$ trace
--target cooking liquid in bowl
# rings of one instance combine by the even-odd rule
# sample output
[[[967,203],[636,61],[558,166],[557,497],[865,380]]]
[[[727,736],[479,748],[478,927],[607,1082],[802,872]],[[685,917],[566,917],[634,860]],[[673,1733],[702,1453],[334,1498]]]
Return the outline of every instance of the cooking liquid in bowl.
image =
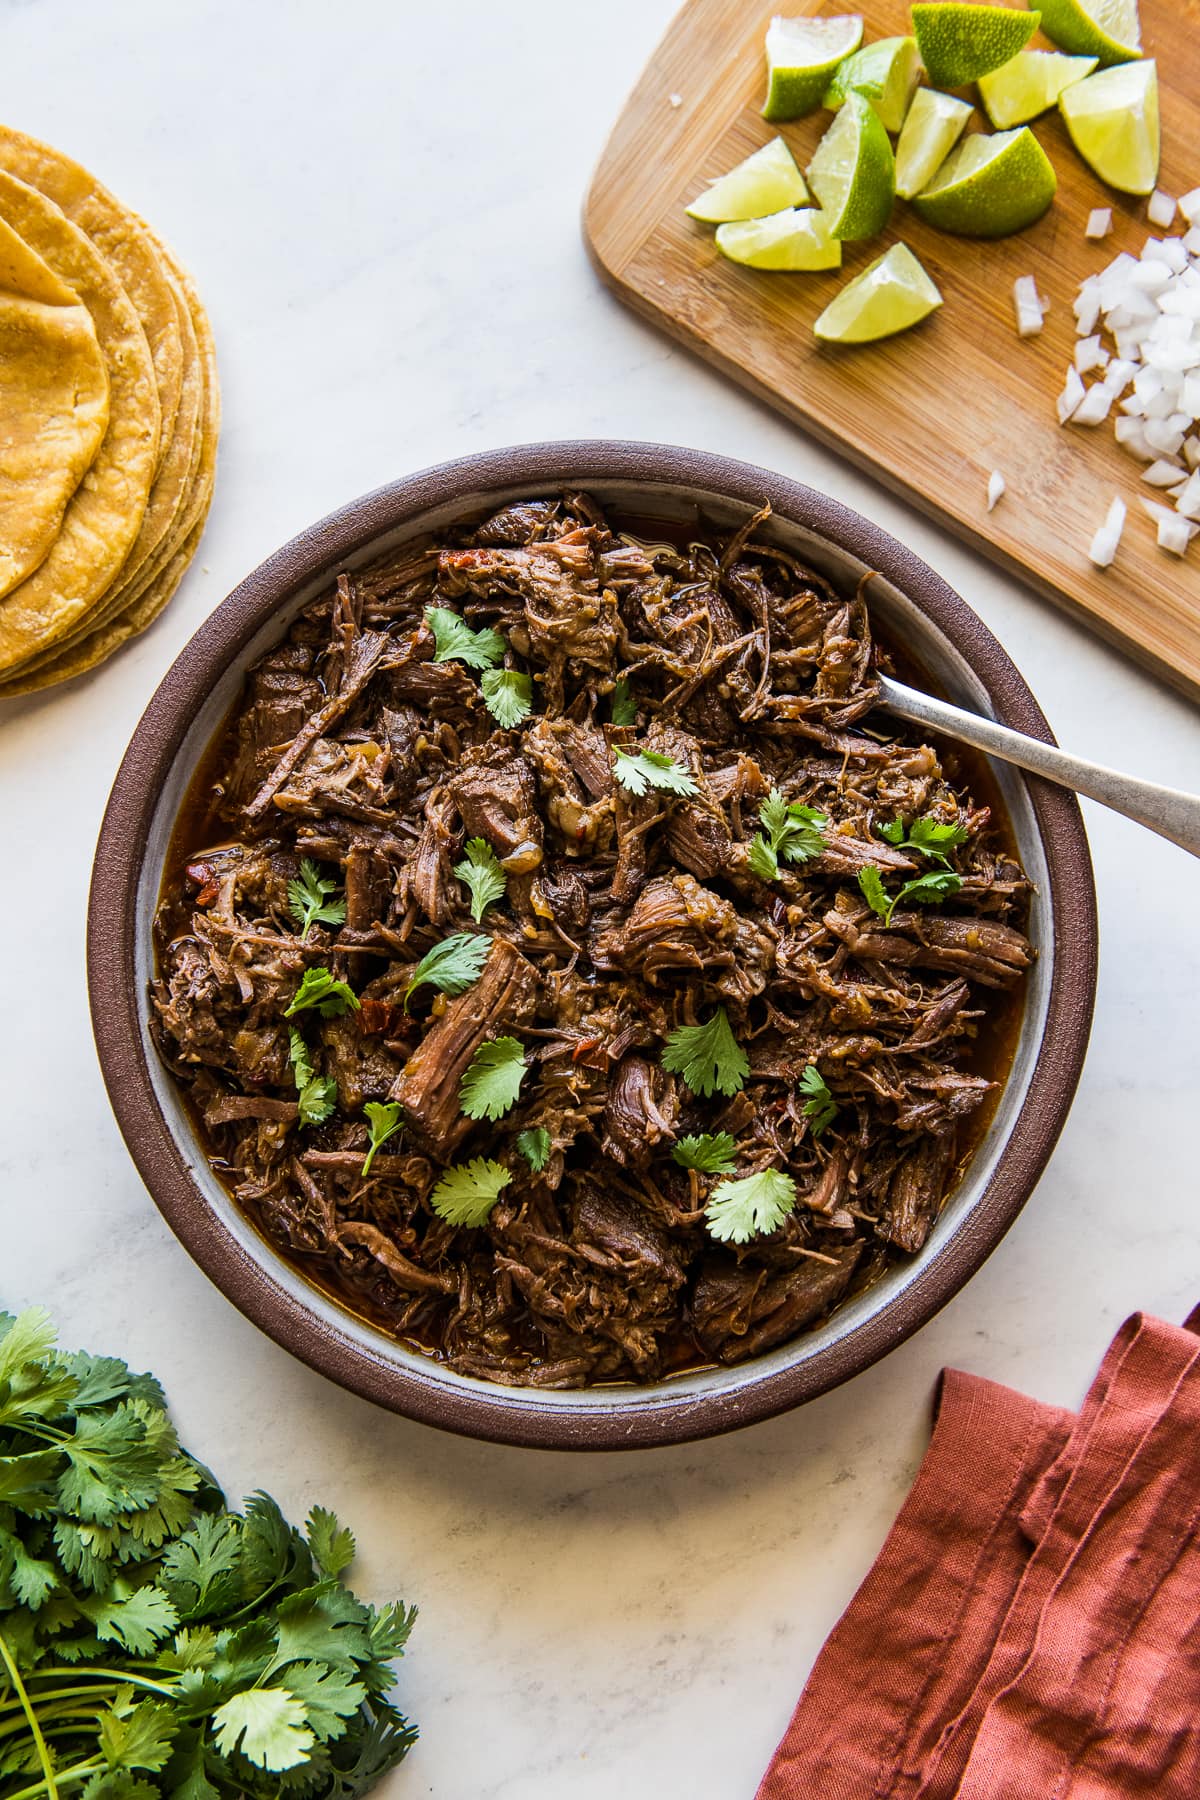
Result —
[[[236,754],[238,705],[198,765],[175,825],[166,862],[156,935],[162,973],[172,948],[192,933],[197,884],[186,873],[200,864],[218,864],[234,820],[227,811],[228,772]],[[184,1090],[198,1138],[213,1169],[275,1253],[286,1256],[302,1275],[360,1318],[428,1354],[442,1355],[441,1326],[435,1307],[428,1307],[425,1318],[408,1318],[399,1326],[396,1310],[380,1303],[378,1265],[360,1256],[341,1265],[327,1255],[306,1255],[284,1240],[260,1209],[237,1192],[239,1174],[227,1157],[227,1127],[209,1130],[185,1083]],[[994,1112],[1015,1050],[1024,1004],[1024,980],[1005,988],[973,988],[969,1009],[983,1016],[972,1020],[955,1046],[954,1073],[983,1078],[995,1086],[949,1127],[955,1154],[943,1187],[943,1200],[953,1194]],[[985,760],[963,747],[938,743],[937,754],[946,785],[972,801],[973,810],[991,809],[986,834],[995,861],[1016,865],[1016,849],[1000,796]],[[659,1331],[654,1377],[693,1370],[712,1363],[711,1336],[706,1347],[683,1306],[676,1324]],[[624,516],[620,525],[631,538],[684,551],[697,534],[660,521]],[[869,1246],[836,1303],[843,1303],[876,1280],[904,1254],[893,1247]],[[874,714],[850,729],[856,734],[872,734],[906,743],[919,743],[917,733]],[[888,667],[916,686],[931,686],[924,674],[894,643],[883,646]],[[470,625],[479,626],[487,612],[471,601],[438,600],[470,613]],[[461,931],[464,920],[456,920],[441,931],[416,932],[420,950],[450,931]],[[496,1153],[478,1140],[492,1129],[483,1126],[462,1152],[462,1158]],[[1024,895],[1007,915],[1016,928],[1024,923]],[[710,1119],[686,1121],[688,1131],[717,1129]],[[713,1118],[723,1103],[717,1095],[699,1109]],[[937,865],[916,858],[909,879]],[[747,838],[756,822],[755,805],[746,805]],[[717,555],[728,538],[708,538],[709,549]],[[826,1308],[799,1328],[811,1328],[829,1315]],[[322,861],[322,874],[342,878],[342,871]],[[714,996],[710,991],[697,1015],[708,1015]],[[802,1012],[794,993],[787,998],[790,1013]],[[794,741],[802,755],[814,747],[803,738]],[[598,1372],[587,1381],[613,1381],[612,1373]],[[299,1015],[293,1022],[307,1027],[314,1015]],[[363,952],[354,952],[353,968],[363,968]],[[844,1117],[833,1126],[833,1138],[847,1126]],[[601,701],[596,718],[606,718],[609,708]],[[271,1082],[272,1093],[287,1093],[279,1082]],[[649,727],[643,714],[638,740]],[[666,980],[685,983],[687,977],[667,976]],[[624,1370],[614,1379],[630,1379],[630,1370]],[[828,1076],[838,1090],[832,1065]],[[499,1372],[492,1379],[514,1379]],[[854,880],[843,885],[857,892]],[[930,917],[944,912],[930,907]],[[893,816],[881,813],[880,824]],[[720,892],[720,879],[710,883]],[[954,899],[944,909],[954,912]]]

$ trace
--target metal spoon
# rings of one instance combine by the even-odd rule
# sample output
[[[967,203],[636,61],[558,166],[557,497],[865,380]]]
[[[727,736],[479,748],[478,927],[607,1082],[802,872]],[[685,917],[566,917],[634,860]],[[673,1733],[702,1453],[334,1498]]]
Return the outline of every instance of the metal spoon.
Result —
[[[899,717],[930,727],[1077,792],[1128,817],[1200,857],[1200,796],[1141,780],[1091,762],[879,675],[882,707]]]

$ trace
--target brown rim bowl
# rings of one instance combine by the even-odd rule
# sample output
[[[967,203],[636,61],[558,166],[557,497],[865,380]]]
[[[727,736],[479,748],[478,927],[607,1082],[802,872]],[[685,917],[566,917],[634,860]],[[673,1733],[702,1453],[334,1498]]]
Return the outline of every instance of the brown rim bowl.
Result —
[[[1037,946],[1012,1070],[985,1135],[921,1253],[851,1300],[811,1332],[743,1365],[694,1372],[642,1387],[615,1385],[563,1392],[508,1388],[465,1377],[407,1349],[304,1282],[244,1218],[210,1170],[171,1078],[154,1053],[147,1030],[152,920],[171,828],[197,761],[235,700],[244,673],[331,577],[419,534],[523,495],[580,487],[625,512],[732,527],[767,500],[773,512],[767,535],[797,552],[848,592],[870,570],[873,611],[894,641],[904,642],[952,700],[1040,738],[1051,735],[1021,674],[974,612],[918,557],[858,514],[795,481],[717,455],[649,444],[587,441],[523,446],[471,457],[397,481],[345,507],[290,542],[239,585],[186,646],[153,696],[121,764],[101,828],[88,907],[88,976],[94,1032],[109,1095],[126,1143],[153,1198],[189,1253],[240,1311],[285,1348],[344,1387],[399,1413],[457,1433],[523,1446],[588,1449],[641,1447],[683,1442],[743,1426],[808,1401],[866,1368],[929,1320],[981,1266],[1032,1193],[1066,1118],[1083,1064],[1095,992],[1097,927],[1090,858],[1080,813],[1072,795],[1001,765],[993,766],[1025,865],[1036,886],[1031,930]]]

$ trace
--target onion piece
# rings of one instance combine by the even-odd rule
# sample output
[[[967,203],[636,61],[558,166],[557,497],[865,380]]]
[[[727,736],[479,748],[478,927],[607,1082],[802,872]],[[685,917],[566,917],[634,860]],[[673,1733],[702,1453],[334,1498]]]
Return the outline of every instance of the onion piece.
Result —
[[[1142,498],[1140,503],[1146,512],[1157,524],[1157,540],[1159,547],[1178,557],[1185,555],[1192,538],[1200,527],[1158,503]]]
[[[1006,492],[1006,482],[1002,473],[998,470],[993,470],[989,476],[987,494],[987,509],[989,514]]]
[[[1071,366],[1067,372],[1066,382],[1063,392],[1058,396],[1057,407],[1060,424],[1065,424],[1070,420],[1086,394],[1086,389],[1075,368]]]
[[[1110,566],[1114,560],[1124,527],[1127,511],[1125,503],[1117,496],[1111,503],[1104,523],[1095,533],[1089,551],[1090,558],[1096,566],[1104,568]]]
[[[1092,210],[1089,215],[1084,236],[1091,240],[1099,240],[1109,235],[1112,227],[1112,209],[1107,207]]]
[[[1112,406],[1113,396],[1103,381],[1093,384],[1087,391],[1072,413],[1070,422],[1077,425],[1094,426],[1101,424],[1107,419]]]
[[[1034,278],[1028,275],[1017,278],[1014,284],[1014,300],[1018,333],[1023,338],[1039,334],[1043,330],[1045,307],[1039,296]]]
[[[1161,488],[1170,488],[1180,482],[1181,468],[1177,463],[1163,459],[1157,459],[1142,471],[1142,480],[1153,486]]]
[[[1148,205],[1148,217],[1151,223],[1159,227],[1167,227],[1174,221],[1177,209],[1177,201],[1156,187],[1150,198]]]
[[[1075,368],[1082,375],[1097,369],[1105,369],[1110,361],[1109,353],[1103,348],[1099,334],[1094,334],[1077,342],[1074,359]]]

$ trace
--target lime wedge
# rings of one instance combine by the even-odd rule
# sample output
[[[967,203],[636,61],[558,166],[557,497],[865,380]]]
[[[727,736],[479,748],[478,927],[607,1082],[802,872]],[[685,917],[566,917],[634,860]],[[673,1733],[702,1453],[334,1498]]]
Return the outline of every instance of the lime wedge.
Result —
[[[1160,148],[1159,103],[1156,64],[1151,59],[1108,67],[1067,89],[1058,102],[1075,147],[1103,181],[1122,191],[1140,195],[1152,192],[1157,182]]]
[[[759,217],[808,200],[808,192],[802,175],[782,137],[777,137],[715,182],[686,209],[691,218],[714,223]]]
[[[824,96],[823,104],[832,111],[840,107],[849,91],[856,91],[868,99],[887,131],[898,132],[903,124],[919,78],[921,66],[915,39],[910,36],[882,39],[859,50],[841,64]]]
[[[884,127],[867,99],[851,90],[819,144],[806,171],[815,196],[829,217],[831,234],[844,241],[872,237],[886,225],[893,205],[895,168],[891,144]]]
[[[845,344],[866,343],[904,331],[922,320],[942,304],[942,296],[912,251],[899,242],[842,289],[817,319],[814,329],[817,337],[827,342]]]
[[[914,96],[896,148],[896,194],[909,200],[931,182],[961,135],[973,111],[970,103],[930,88],[921,87]]]
[[[1096,67],[1096,56],[1074,56],[1042,51],[1024,51],[1000,68],[979,79],[980,95],[992,124],[999,129],[1006,129],[1033,119],[1055,104],[1066,89],[1090,75]]]
[[[950,0],[946,3],[914,4],[911,9],[912,23],[921,57],[932,85],[939,88],[959,88],[1011,60],[1025,46],[1039,24],[1040,14],[1003,7],[965,3],[961,0]]]
[[[845,15],[824,19],[774,17],[765,38],[769,84],[763,116],[772,121],[783,121],[800,117],[818,108],[830,80],[842,60],[857,49],[862,40],[863,24],[861,15]]]
[[[1044,0],[1042,7],[1042,27],[1048,37],[1063,50],[1082,55],[1095,55],[1102,65],[1106,66],[1136,59],[1142,54],[1138,0],[1090,0],[1086,6],[1079,0]]]
[[[1033,223],[1049,209],[1057,187],[1054,171],[1042,147],[1026,125],[1012,132],[970,135],[949,157],[931,183],[912,200],[913,207],[930,225],[958,235],[986,238],[1004,237]]]
[[[818,208],[809,207],[801,209],[787,209],[763,218],[722,224],[714,235],[718,251],[734,262],[758,269],[778,271],[815,271],[841,267],[842,243],[831,236],[826,215]]]

